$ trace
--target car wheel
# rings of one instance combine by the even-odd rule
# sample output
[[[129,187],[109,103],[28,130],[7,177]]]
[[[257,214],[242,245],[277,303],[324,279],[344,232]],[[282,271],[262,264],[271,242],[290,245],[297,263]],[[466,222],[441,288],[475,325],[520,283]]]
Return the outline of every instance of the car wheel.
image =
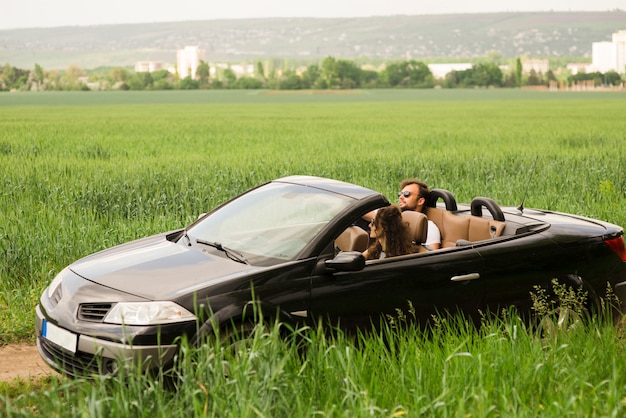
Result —
[[[244,323],[232,324],[221,329],[219,335],[219,343],[221,347],[222,362],[225,377],[230,377],[234,371],[234,367],[250,370],[256,369],[263,356],[264,346],[268,342],[271,337],[268,327],[263,323],[242,322]]]
[[[219,338],[220,344],[229,352],[234,355],[241,355],[250,350],[254,343],[256,334],[261,333],[258,337],[262,337],[263,329],[261,329],[266,327],[261,323],[257,324],[250,322],[245,322],[238,324],[232,324],[228,326],[224,326],[220,331]]]

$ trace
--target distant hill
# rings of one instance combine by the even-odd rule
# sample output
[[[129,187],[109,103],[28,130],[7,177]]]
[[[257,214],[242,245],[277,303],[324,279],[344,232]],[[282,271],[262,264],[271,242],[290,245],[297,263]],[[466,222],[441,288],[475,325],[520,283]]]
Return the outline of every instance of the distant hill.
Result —
[[[590,57],[592,42],[610,40],[614,31],[626,28],[626,11],[617,10],[606,12],[556,12],[429,15],[353,18],[272,18],[177,22],[0,30],[0,65],[7,63],[20,68],[33,68],[36,63],[47,69],[65,68],[73,64],[85,68],[105,66],[132,66],[136,61],[147,60],[175,63],[176,50],[193,44],[205,50],[205,60],[209,62],[222,61],[237,62],[273,58],[286,58],[303,61],[330,56],[338,58],[378,61],[393,59],[419,59],[460,60],[486,55],[491,51],[496,51],[505,58],[521,56],[538,57]]]

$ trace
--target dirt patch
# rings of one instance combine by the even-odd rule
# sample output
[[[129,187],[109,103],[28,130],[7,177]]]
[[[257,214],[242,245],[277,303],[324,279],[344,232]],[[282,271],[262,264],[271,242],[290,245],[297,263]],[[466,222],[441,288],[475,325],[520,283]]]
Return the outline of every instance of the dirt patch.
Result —
[[[17,378],[25,379],[34,378],[50,375],[55,373],[44,361],[40,356],[35,345],[21,343],[19,344],[12,344],[0,347],[0,381],[11,381]]]

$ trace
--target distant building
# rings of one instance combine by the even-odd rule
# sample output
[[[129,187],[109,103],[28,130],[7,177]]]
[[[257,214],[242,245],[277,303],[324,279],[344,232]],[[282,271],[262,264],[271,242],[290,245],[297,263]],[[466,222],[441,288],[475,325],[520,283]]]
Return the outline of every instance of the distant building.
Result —
[[[245,76],[250,76],[254,75],[255,71],[255,66],[252,64],[235,64],[221,63],[217,63],[210,67],[210,73],[212,76],[217,74],[218,71],[222,71],[226,69],[231,69],[238,77]]]
[[[573,75],[575,75],[579,73],[587,73],[592,72],[592,65],[588,63],[570,63],[566,65],[566,69]]]
[[[616,45],[612,42],[605,41],[607,42],[594,42],[592,45],[592,68],[597,71],[604,73],[611,70],[616,70],[617,63],[616,60],[617,55],[616,52]]]
[[[164,69],[164,65],[162,62],[148,61],[140,61],[135,63],[135,72],[152,72],[162,70]]]
[[[604,73],[611,71],[615,71],[621,74],[626,73],[626,30],[621,30],[612,34],[612,42],[605,41],[601,42],[594,42],[592,45],[592,67],[593,71],[598,71]]]
[[[230,69],[234,71],[233,72],[239,76],[247,76],[254,75],[255,70],[255,66],[252,64],[236,64],[234,65],[230,65]]]
[[[612,34],[613,43],[617,44],[616,45],[616,68],[618,73],[622,74],[626,73],[626,30],[622,30]]]
[[[187,46],[183,49],[177,51],[177,70],[180,80],[189,77],[196,79],[196,72],[204,53],[204,51],[195,46]]]
[[[472,68],[472,63],[444,63],[442,64],[428,64],[428,67],[435,78],[444,78],[449,73],[453,71],[462,71],[467,70]]]
[[[528,74],[533,71],[538,74],[546,74],[549,70],[549,60],[545,59],[526,59],[522,61],[522,73]]]

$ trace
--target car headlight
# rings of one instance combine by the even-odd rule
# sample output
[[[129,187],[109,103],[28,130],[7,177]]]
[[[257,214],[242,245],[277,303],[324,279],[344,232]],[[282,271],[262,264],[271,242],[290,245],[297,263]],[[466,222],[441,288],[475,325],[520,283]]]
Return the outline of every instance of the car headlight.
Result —
[[[58,274],[56,276],[53,280],[48,287],[47,293],[49,298],[51,299],[61,284],[64,276],[67,274],[68,270],[69,269],[65,268]]]
[[[103,322],[112,324],[129,325],[151,325],[181,322],[195,320],[197,317],[184,308],[173,302],[167,301],[161,301],[157,302],[121,302],[116,304],[105,317]]]

